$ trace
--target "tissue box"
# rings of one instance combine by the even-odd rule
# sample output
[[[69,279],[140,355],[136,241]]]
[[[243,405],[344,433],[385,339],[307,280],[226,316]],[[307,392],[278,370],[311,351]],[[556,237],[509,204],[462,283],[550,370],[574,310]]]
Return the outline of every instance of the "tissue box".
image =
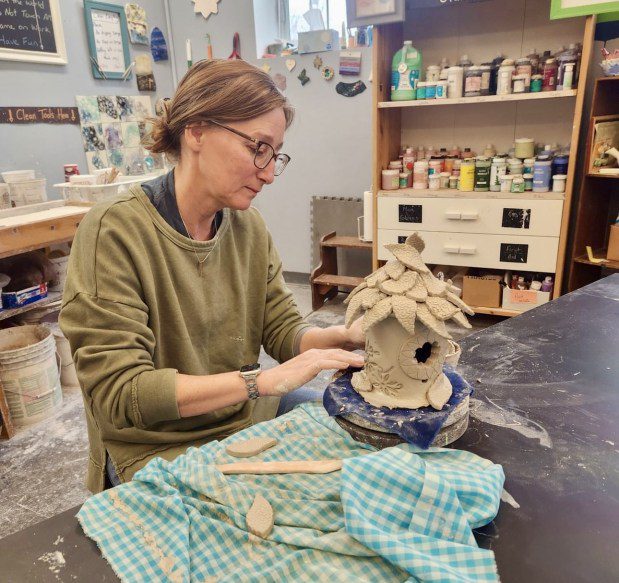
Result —
[[[298,54],[321,52],[336,50],[339,44],[339,35],[337,31],[332,29],[320,30],[304,32],[299,32],[298,37]]]
[[[8,309],[15,308],[27,305],[37,301],[48,296],[47,284],[43,282],[42,284],[28,288],[15,292],[2,292],[2,305],[3,309]]]

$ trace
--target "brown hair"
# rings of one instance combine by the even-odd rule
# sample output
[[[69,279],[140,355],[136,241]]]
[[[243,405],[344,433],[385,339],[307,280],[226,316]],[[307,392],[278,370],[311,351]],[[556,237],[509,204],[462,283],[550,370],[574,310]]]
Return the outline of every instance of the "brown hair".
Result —
[[[181,140],[185,127],[193,123],[211,120],[223,123],[248,120],[278,108],[283,108],[287,128],[292,122],[295,113],[287,99],[277,88],[269,74],[242,60],[201,60],[189,69],[179,84],[172,99],[161,101],[159,116],[149,120],[152,124],[152,129],[143,141],[146,148],[153,153],[163,153],[171,159],[178,159],[180,154]]]

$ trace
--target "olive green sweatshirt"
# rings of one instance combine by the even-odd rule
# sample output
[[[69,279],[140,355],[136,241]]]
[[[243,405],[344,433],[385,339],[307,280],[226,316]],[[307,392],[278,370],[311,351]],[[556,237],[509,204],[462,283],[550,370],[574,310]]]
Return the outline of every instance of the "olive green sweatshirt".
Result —
[[[181,419],[175,395],[176,374],[205,375],[228,372],[257,361],[261,345],[279,363],[294,357],[295,341],[306,326],[283,279],[281,261],[260,213],[254,208],[244,211],[225,210],[217,235],[211,241],[197,242],[182,236],[163,220],[139,186],[127,193],[92,208],[80,225],[73,243],[59,324],[69,341],[84,398],[90,446],[87,488],[96,493],[104,488],[106,449],[122,481],[127,481],[156,454],[170,460],[191,447],[222,438],[250,425],[253,403],[248,401],[203,415]],[[198,260],[205,259],[201,275],[198,269]]]

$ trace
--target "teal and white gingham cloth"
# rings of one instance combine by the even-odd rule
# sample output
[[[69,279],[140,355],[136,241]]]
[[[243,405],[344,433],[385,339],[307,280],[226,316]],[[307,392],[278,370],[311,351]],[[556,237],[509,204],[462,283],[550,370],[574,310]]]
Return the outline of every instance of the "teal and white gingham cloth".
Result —
[[[437,448],[421,451],[407,444],[378,451],[349,437],[318,403],[305,403],[286,415],[239,432],[221,442],[214,442],[192,449],[172,462],[154,458],[131,482],[89,498],[77,516],[87,536],[94,539],[116,573],[126,582],[192,581],[247,582],[385,581],[470,582],[498,581],[493,552],[478,548],[471,529],[489,523],[498,512],[504,477],[502,467],[468,452]],[[271,461],[345,458],[343,470],[329,474],[247,475],[222,475],[213,465],[238,461],[224,452],[228,443],[259,436],[276,436],[279,444],[251,460]],[[257,493],[261,493],[274,508],[275,526],[267,540],[248,533],[245,517]]]

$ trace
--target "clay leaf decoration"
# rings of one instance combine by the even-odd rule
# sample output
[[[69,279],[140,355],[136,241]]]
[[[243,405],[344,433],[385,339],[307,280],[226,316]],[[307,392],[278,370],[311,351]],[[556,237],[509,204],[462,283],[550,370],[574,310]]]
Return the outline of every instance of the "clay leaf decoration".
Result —
[[[447,292],[447,285],[445,282],[438,279],[431,273],[425,273],[421,276],[424,282],[429,295],[434,296],[444,297]]]
[[[409,334],[414,335],[415,333],[415,324],[417,308],[417,302],[405,296],[394,296],[391,298],[392,302],[392,308],[394,316]]]
[[[383,282],[379,283],[378,288],[381,291],[386,294],[393,295],[403,295],[407,291],[415,286],[417,280],[418,274],[412,271],[406,271],[398,280],[388,279]]]
[[[438,319],[442,321],[448,320],[460,311],[458,307],[443,298],[435,297],[428,297],[425,303],[431,313]]]
[[[348,328],[357,317],[360,312],[364,309],[370,309],[381,299],[385,297],[377,288],[365,288],[354,294],[352,294],[347,298],[348,306],[346,314],[345,325]]]
[[[208,19],[211,14],[218,14],[218,2],[221,0],[192,0],[195,4],[194,8],[194,12],[196,13],[200,12],[205,19]]]
[[[401,244],[389,244],[384,247],[389,251],[408,268],[421,273],[429,273],[428,267],[424,264],[420,254],[415,248],[405,243]]]
[[[409,245],[415,248],[420,254],[424,251],[425,247],[425,243],[419,234],[416,232],[406,237],[405,244]]]
[[[452,303],[457,306],[465,313],[472,316],[475,315],[475,312],[457,296],[451,292],[447,292],[445,297]]]
[[[274,521],[274,514],[273,509],[269,502],[260,494],[256,494],[253,503],[246,516],[246,522],[248,530],[253,534],[262,538],[267,538],[273,529]]]
[[[392,280],[397,280],[406,272],[406,268],[401,262],[392,260],[386,263],[384,267],[386,272]]]
[[[362,329],[365,333],[374,325],[388,317],[392,312],[392,301],[390,295],[381,299],[371,308],[367,311],[364,317]]]
[[[369,380],[365,371],[362,370],[357,372],[353,373],[351,383],[353,387],[357,390],[361,392],[369,392],[373,390],[373,387]]]
[[[472,328],[472,326],[468,321],[466,317],[462,312],[459,311],[450,318],[452,319],[458,324],[463,327],[470,329]]]
[[[270,437],[257,437],[246,440],[234,442],[226,447],[226,453],[234,457],[241,458],[251,457],[263,452],[273,447],[277,444],[277,439]]]
[[[373,288],[378,286],[382,282],[388,279],[389,277],[384,267],[382,267],[377,270],[365,278],[368,287]]]
[[[420,277],[418,279],[414,287],[406,292],[406,297],[407,297],[417,302],[425,302],[428,295],[427,289]]]
[[[429,310],[425,303],[422,303],[417,306],[417,319],[423,323],[426,327],[444,338],[451,339],[451,336],[447,330],[444,322],[436,318]]]

